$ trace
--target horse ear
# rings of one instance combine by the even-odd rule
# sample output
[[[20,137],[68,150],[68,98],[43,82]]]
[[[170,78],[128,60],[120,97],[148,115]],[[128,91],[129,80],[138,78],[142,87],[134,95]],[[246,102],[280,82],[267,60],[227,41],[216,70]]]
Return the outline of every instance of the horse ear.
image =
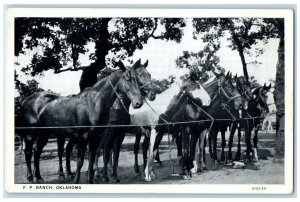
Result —
[[[230,72],[228,71],[225,77],[228,78],[230,74]]]
[[[120,67],[120,68],[123,72],[126,71],[127,68],[125,66],[121,60],[120,60],[115,64]]]
[[[212,72],[217,78],[221,75],[219,74],[214,71],[212,71]]]
[[[263,88],[266,88],[266,84],[265,82]]]
[[[132,69],[136,69],[140,67],[141,65],[141,59],[140,59],[136,61],[132,67]]]
[[[265,88],[268,92],[269,91],[271,87],[271,82],[269,86],[265,86],[267,87]]]
[[[144,68],[146,68],[148,65],[148,59],[144,64]]]

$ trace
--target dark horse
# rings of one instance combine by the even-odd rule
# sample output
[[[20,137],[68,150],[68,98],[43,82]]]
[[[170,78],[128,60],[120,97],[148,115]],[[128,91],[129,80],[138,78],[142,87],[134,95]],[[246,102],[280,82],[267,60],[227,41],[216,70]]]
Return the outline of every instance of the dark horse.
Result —
[[[117,174],[119,155],[122,143],[124,139],[126,131],[127,132],[140,134],[140,131],[143,130],[142,128],[137,126],[138,127],[118,127],[106,128],[104,132],[102,137],[103,153],[103,160],[104,164],[102,172],[102,180],[108,183],[107,167],[110,157],[110,151],[113,150],[113,171],[112,175],[114,183],[119,181]],[[122,93],[119,98],[117,98],[110,110],[110,115],[108,121],[108,125],[130,125],[130,120],[129,108],[131,101],[127,96],[127,95]],[[151,76],[146,69],[148,65],[148,61],[145,62],[143,65],[139,59],[135,64],[132,69],[136,72],[137,76],[137,81],[140,87],[142,95],[149,99],[151,101],[155,100],[156,96],[156,89],[151,80]],[[100,178],[100,173],[98,173],[98,160],[96,160],[94,168],[96,171],[95,177]],[[97,151],[97,157],[99,157],[100,150]]]
[[[49,127],[52,129],[40,129],[31,139],[26,141],[26,152],[25,157],[27,165],[27,177],[29,182],[33,182],[33,176],[31,166],[32,146],[35,139],[36,143],[36,148],[34,152],[34,161],[35,177],[37,178],[37,182],[42,182],[44,181],[40,174],[39,165],[39,160],[41,153],[49,138],[50,134],[55,134],[57,137],[59,161],[60,164],[59,175],[64,176],[62,168],[62,162],[63,148],[66,135],[69,135],[76,140],[78,146],[77,167],[75,179],[75,183],[79,183],[80,177],[80,171],[83,164],[86,147],[89,143],[89,160],[88,179],[90,183],[92,183],[93,175],[93,163],[95,159],[95,153],[98,146],[102,130],[96,127],[89,127],[92,126],[101,125],[117,96],[117,92],[126,92],[132,103],[135,108],[141,107],[143,102],[139,88],[136,80],[136,76],[134,72],[126,69],[122,63],[118,64],[121,70],[117,70],[111,73],[108,77],[104,78],[98,82],[92,87],[85,90],[78,95],[66,97],[60,97],[47,104],[41,111],[38,120],[37,126],[44,127]],[[69,128],[65,128],[65,126],[70,126]]]
[[[261,124],[262,117],[261,117],[264,113],[268,113],[269,111],[268,105],[266,101],[267,99],[267,92],[271,89],[271,84],[267,87],[265,83],[264,86],[261,86],[254,89],[252,93],[253,95],[247,102],[247,107],[242,110],[242,117],[243,119],[241,125],[244,129],[245,133],[245,140],[247,149],[246,150],[247,159],[252,160],[249,153],[253,153],[253,161],[258,161],[257,148],[258,137],[257,136],[260,124]],[[232,151],[231,151],[233,140],[234,131],[230,134],[229,143],[229,158],[232,158]],[[238,141],[237,155],[236,160],[239,160],[240,155],[241,151],[240,144],[240,138],[239,136]],[[240,137],[240,128],[238,134]],[[252,147],[252,142],[253,140],[253,150]]]
[[[160,125],[163,124],[181,121],[188,121],[189,118],[184,111],[189,110],[190,104],[189,100],[193,100],[200,105],[209,105],[210,101],[210,97],[209,96],[201,85],[195,80],[190,77],[182,80],[181,86],[175,82],[171,87],[162,93],[158,95],[152,107],[150,108],[144,104],[145,107],[136,110],[137,112],[133,112],[135,119],[145,124],[151,126],[151,134],[149,131],[150,137],[145,137],[145,139],[149,139],[143,145],[143,153],[145,172],[145,181],[152,181],[150,174],[153,170],[152,165],[153,157],[156,156],[157,150],[162,138],[165,133],[172,133],[177,130],[178,125],[175,126],[171,125]],[[151,153],[147,156],[147,150]],[[135,120],[132,120],[132,123],[135,123]]]
[[[216,74],[216,78],[203,84],[204,89],[206,90],[212,99],[210,106],[200,106],[195,103],[191,102],[191,106],[187,112],[191,118],[194,113],[193,121],[209,120],[214,119],[232,119],[231,115],[233,110],[237,110],[239,108],[243,101],[237,89],[232,82],[231,74],[228,73],[226,76],[223,74]],[[181,162],[183,174],[183,179],[190,179],[191,174],[191,170],[194,166],[195,152],[197,142],[199,138],[200,153],[199,157],[200,167],[201,172],[205,167],[205,142],[206,134],[210,134],[210,128],[213,131],[217,131],[229,124],[222,121],[222,125],[218,122],[205,121],[181,126],[181,130],[176,137],[176,142],[178,150],[178,157],[182,156]],[[215,139],[216,135],[214,132],[212,138]],[[208,131],[205,133],[202,132],[207,129]],[[222,106],[226,104],[225,108]],[[183,148],[183,154],[181,153]],[[189,140],[189,135],[191,137]],[[194,170],[197,172],[197,169]]]

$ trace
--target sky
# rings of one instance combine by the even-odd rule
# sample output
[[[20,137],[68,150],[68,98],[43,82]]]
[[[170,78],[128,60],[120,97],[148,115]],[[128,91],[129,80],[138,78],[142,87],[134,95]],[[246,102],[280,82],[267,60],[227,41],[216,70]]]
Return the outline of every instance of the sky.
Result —
[[[184,29],[184,34],[181,43],[178,43],[170,41],[156,40],[152,38],[144,46],[142,50],[136,50],[131,58],[135,61],[141,58],[142,62],[149,61],[147,69],[151,73],[152,78],[160,80],[168,77],[171,75],[178,77],[187,72],[187,70],[176,68],[175,59],[182,54],[183,51],[190,51],[197,52],[202,49],[204,45],[201,39],[197,40],[193,39],[193,27],[190,19],[187,20],[187,25]],[[53,74],[53,70],[45,71],[43,76],[37,76],[33,77],[39,82],[40,87],[46,90],[50,89],[51,90],[62,95],[78,94],[79,90],[79,82],[82,71],[77,71],[73,72],[69,71],[57,74]],[[267,45],[260,43],[255,47],[264,46],[265,52],[261,56],[256,59],[262,63],[257,65],[251,64],[248,65],[248,72],[250,76],[254,76],[257,81],[262,84],[266,82],[269,83],[269,79],[275,79],[277,56],[278,40],[272,38]],[[238,52],[227,47],[230,43],[224,39],[225,40],[221,40],[221,47],[217,54],[220,59],[219,65],[230,71],[234,74],[243,75],[241,61]],[[80,55],[79,62],[80,60],[82,66],[89,65],[91,62],[88,57],[94,50],[93,44],[88,44],[87,47],[90,51],[84,55]],[[32,51],[27,51],[27,54],[15,59],[24,66],[29,63],[30,59],[35,52],[40,50],[37,48]],[[20,80],[24,82],[33,78],[22,74],[20,76]],[[252,58],[246,57],[246,61],[254,60]],[[16,67],[17,71],[20,73],[20,67]]]

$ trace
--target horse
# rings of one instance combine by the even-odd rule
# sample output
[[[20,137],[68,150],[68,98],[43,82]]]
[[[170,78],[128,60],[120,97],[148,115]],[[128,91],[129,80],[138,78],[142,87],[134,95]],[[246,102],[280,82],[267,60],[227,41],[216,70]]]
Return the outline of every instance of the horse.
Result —
[[[131,123],[133,124],[142,123],[150,128],[150,132],[148,133],[150,137],[149,141],[149,145],[143,146],[144,167],[145,177],[145,181],[152,181],[150,173],[154,173],[152,167],[153,161],[153,157],[156,155],[159,143],[164,133],[171,132],[173,126],[163,126],[159,124],[163,121],[165,125],[166,124],[177,121],[185,121],[185,117],[181,117],[181,111],[185,110],[187,99],[192,99],[201,105],[206,106],[210,104],[210,98],[202,86],[196,81],[190,78],[182,79],[181,86],[178,82],[174,82],[170,87],[162,93],[157,95],[155,100],[152,103],[151,107],[146,105],[134,111],[131,107],[129,110],[131,114],[135,119],[131,118]],[[147,159],[147,149],[149,151],[149,155]],[[178,107],[173,107],[174,105]]]
[[[261,117],[264,113],[268,113],[269,111],[268,105],[266,101],[267,99],[267,94],[271,87],[271,83],[268,87],[265,83],[264,86],[261,86],[254,89],[252,93],[253,94],[253,98],[247,101],[247,108],[242,110],[242,118],[244,118],[242,126],[243,126],[245,131],[246,153],[247,159],[251,161],[257,162],[258,160],[257,148],[258,138],[257,136],[258,132],[261,122]],[[230,145],[229,150],[231,154],[232,137],[230,137]],[[238,153],[240,153],[240,144],[238,141]],[[250,157],[250,153],[252,153],[252,158]],[[253,141],[253,146],[252,144]]]
[[[113,148],[113,171],[112,175],[114,183],[121,182],[118,178],[117,172],[118,164],[120,149],[126,133],[127,132],[140,134],[143,129],[140,127],[113,127],[111,128],[106,128],[104,132],[102,137],[103,155],[103,159],[104,165],[102,171],[102,181],[107,182],[109,181],[107,173],[107,167],[110,157],[110,152]],[[117,98],[110,110],[110,115],[108,121],[108,125],[130,125],[130,119],[129,108],[131,101],[126,94],[120,94],[120,97]],[[140,87],[142,95],[151,101],[155,100],[156,96],[156,89],[151,80],[151,75],[145,68],[149,65],[147,60],[143,65],[140,60],[134,65],[132,69],[136,72],[137,76],[137,81]],[[98,159],[95,162],[94,168],[96,172],[95,174],[95,178],[100,178],[100,174],[98,166]],[[100,152],[98,149],[96,160],[100,156]]]
[[[194,104],[194,108],[190,107],[190,111],[189,114],[199,114],[193,118],[194,121],[200,121],[199,123],[195,123],[187,125],[181,128],[181,136],[177,136],[176,141],[178,151],[178,155],[183,157],[180,161],[182,165],[183,177],[185,179],[190,179],[191,175],[192,168],[198,164],[195,161],[196,144],[199,138],[199,155],[200,171],[203,171],[206,167],[205,148],[206,134],[209,134],[211,130],[218,131],[221,127],[225,127],[215,120],[212,122],[201,122],[201,120],[206,119],[227,119],[234,112],[230,112],[234,109],[238,109],[242,102],[243,102],[237,89],[232,82],[231,74],[228,71],[227,75],[215,73],[216,77],[213,77],[203,84],[204,89],[208,92],[209,96],[212,97],[211,104],[208,106],[201,107]],[[188,134],[191,134],[190,146],[188,139]],[[223,108],[223,102],[227,102],[226,108]],[[182,143],[184,148],[184,153],[182,156]],[[212,134],[212,138],[216,138],[216,134]],[[198,170],[196,167],[193,172],[197,172]],[[230,123],[222,123],[227,125]],[[203,133],[206,129],[207,133]],[[191,111],[193,108],[194,112]]]
[[[143,103],[141,94],[136,79],[135,73],[131,70],[126,69],[122,62],[119,63],[120,70],[113,71],[110,75],[97,82],[93,87],[85,89],[85,90],[77,95],[65,97],[60,97],[47,104],[41,111],[36,125],[40,127],[48,127],[52,129],[41,129],[34,135],[37,136],[25,142],[28,151],[32,151],[32,146],[34,139],[36,142],[36,148],[34,152],[34,165],[36,182],[40,183],[44,181],[40,174],[39,164],[39,160],[41,153],[49,138],[50,134],[55,134],[57,137],[59,162],[60,166],[59,172],[59,176],[64,176],[62,165],[63,148],[66,134],[75,138],[78,146],[77,167],[74,183],[79,183],[80,177],[80,171],[83,164],[85,152],[87,144],[89,145],[89,158],[88,179],[89,183],[93,183],[93,165],[95,158],[95,151],[98,145],[102,130],[92,126],[101,125],[109,112],[110,107],[117,97],[117,92],[126,92],[127,96],[131,99],[133,107],[136,108],[141,107]],[[27,178],[29,182],[33,182],[33,177],[31,167],[31,159],[32,155],[28,152],[25,156],[27,167]]]

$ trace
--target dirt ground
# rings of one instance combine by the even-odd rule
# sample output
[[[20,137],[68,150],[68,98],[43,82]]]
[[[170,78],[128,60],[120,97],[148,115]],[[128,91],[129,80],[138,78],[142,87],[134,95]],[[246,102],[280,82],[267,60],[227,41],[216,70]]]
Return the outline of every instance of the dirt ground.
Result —
[[[248,165],[243,169],[233,169],[232,166],[214,165],[207,152],[208,169],[201,173],[193,174],[192,179],[190,180],[183,180],[181,176],[170,175],[172,172],[170,166],[167,137],[165,136],[159,148],[163,165],[162,167],[157,164],[154,167],[157,178],[151,182],[145,182],[142,176],[137,176],[134,171],[134,155],[133,148],[134,136],[126,136],[122,146],[120,157],[118,175],[122,184],[143,184],[147,183],[156,184],[284,184],[284,164],[273,162],[274,149],[275,145],[275,133],[270,133],[260,132],[258,138],[259,138],[258,153],[260,159],[258,163],[261,169],[257,170],[254,166]],[[41,169],[41,174],[47,184],[57,184],[61,183],[68,184],[73,183],[73,179],[67,178],[62,182],[58,180],[58,173],[57,175],[58,166],[57,147],[55,139],[50,139],[42,154],[40,163]],[[26,179],[26,167],[24,153],[15,155],[15,183],[18,184],[28,183]],[[179,174],[181,171],[178,163],[177,154],[177,150],[175,145],[172,141],[171,146],[171,155],[175,173]],[[86,174],[88,162],[87,156],[86,156],[82,170],[81,179],[80,183],[84,184],[87,183]],[[74,151],[72,157],[71,165],[74,172],[76,168],[76,151]],[[142,170],[142,152],[140,147],[139,158],[139,165]],[[95,180],[95,183],[103,184],[102,180]],[[242,144],[242,151],[246,150],[244,142]],[[100,158],[99,165],[102,166],[102,158]],[[237,151],[235,143],[233,151]],[[220,140],[217,141],[220,148]]]

